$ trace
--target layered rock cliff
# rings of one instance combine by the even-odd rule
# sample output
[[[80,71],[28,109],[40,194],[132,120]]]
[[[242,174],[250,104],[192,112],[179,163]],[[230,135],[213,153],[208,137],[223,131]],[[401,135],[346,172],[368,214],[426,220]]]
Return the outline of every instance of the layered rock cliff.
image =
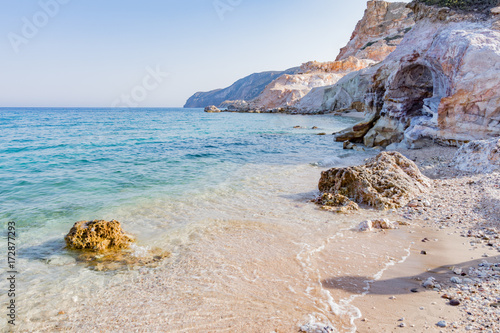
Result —
[[[458,145],[469,141],[500,136],[500,8],[497,0],[416,0],[409,4],[378,1],[369,1],[364,17],[357,25],[349,43],[341,51],[335,62],[323,63],[311,62],[303,65],[297,73],[281,76],[266,86],[256,99],[249,101],[238,101],[232,104],[234,110],[244,111],[313,113],[340,112],[351,109],[365,112],[365,119],[359,124],[336,135],[338,141],[362,142],[367,146],[387,146],[393,144],[403,144],[411,148],[419,148],[431,142],[437,142],[449,145]]]
[[[349,42],[340,52],[336,60],[340,60],[345,59],[350,56],[354,56],[361,59],[371,59],[377,61],[382,61],[397,47],[404,37],[406,33],[410,31],[414,23],[413,19],[414,13],[408,8],[406,8],[406,4],[397,2],[391,3],[383,1],[369,1],[363,19],[358,22]]]
[[[188,100],[185,107],[204,107],[208,105],[214,105],[236,111],[258,111],[262,112],[277,111],[308,113],[315,113],[320,111],[324,91],[322,87],[331,86],[347,74],[369,66],[383,59],[394,50],[414,24],[412,11],[406,8],[406,3],[390,3],[383,1],[368,1],[368,5],[363,18],[359,21],[348,45],[343,48],[336,61],[323,63],[313,61],[303,64],[299,69],[295,68],[276,76],[265,84],[263,80],[255,80],[252,75],[237,82],[228,88],[205,93],[197,93]],[[312,96],[307,96],[312,91]]]
[[[324,63],[312,62],[301,65],[301,73],[280,77],[268,85],[261,94],[248,105],[248,109],[264,112],[269,111],[283,111],[291,113],[316,113],[325,111],[322,102],[326,87],[334,85],[342,78],[348,74],[370,66],[382,60],[390,54],[401,41],[405,34],[410,31],[414,23],[412,11],[406,7],[406,3],[397,2],[391,3],[383,1],[368,1],[367,8],[362,19],[358,23],[349,43],[342,49],[336,61]],[[351,109],[351,103],[345,107]]]
[[[367,59],[360,59],[353,57],[349,57],[339,61],[325,63],[313,62],[306,63],[301,66],[299,74],[291,75],[283,75],[269,84],[259,96],[249,103],[249,109],[265,112],[270,110],[283,109],[289,112],[305,112],[315,109],[308,106],[303,108],[298,104],[312,89],[332,85],[336,83],[347,74],[359,70],[376,63],[375,61]]]
[[[237,100],[251,100],[257,97],[264,89],[267,85],[280,76],[288,74],[294,74],[298,72],[300,68],[296,67],[283,71],[272,71],[252,74],[237,81],[229,87],[222,89],[218,89],[207,92],[198,92],[188,99],[184,107],[187,108],[203,108],[210,105],[214,105],[220,107],[224,107],[223,102]]]
[[[454,145],[469,141],[500,135],[500,34],[498,13],[494,9],[491,15],[486,15],[482,12],[455,11],[448,8],[432,7],[416,1],[409,5],[415,14],[417,22],[398,47],[382,62],[366,70],[358,72],[339,81],[337,85],[328,88],[323,97],[323,107],[335,110],[340,106],[355,102],[363,104],[371,121],[362,131],[354,129],[345,131],[337,136],[338,141],[348,140],[364,142],[367,146],[386,146],[393,143],[402,143],[411,148],[420,148],[431,141]]]

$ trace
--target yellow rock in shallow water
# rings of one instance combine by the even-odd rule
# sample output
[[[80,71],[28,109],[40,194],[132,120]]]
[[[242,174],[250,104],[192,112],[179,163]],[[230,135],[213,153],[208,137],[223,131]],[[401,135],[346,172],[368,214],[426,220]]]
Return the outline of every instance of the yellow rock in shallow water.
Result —
[[[98,220],[92,221],[82,221],[78,222],[71,228],[70,232],[66,235],[65,240],[68,248],[79,250],[90,250],[100,252],[111,250],[115,250],[128,248],[129,246],[134,240],[132,236],[126,234],[122,229],[120,222],[114,220],[110,221]]]

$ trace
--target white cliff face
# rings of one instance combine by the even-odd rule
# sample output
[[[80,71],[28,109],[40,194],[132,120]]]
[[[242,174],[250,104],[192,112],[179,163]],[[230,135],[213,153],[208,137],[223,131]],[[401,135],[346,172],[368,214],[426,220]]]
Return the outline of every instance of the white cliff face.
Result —
[[[358,23],[349,43],[342,50],[336,61],[327,63],[309,62],[301,66],[301,73],[294,75],[283,75],[268,85],[260,95],[250,103],[250,109],[265,111],[266,110],[282,108],[290,112],[313,113],[323,111],[323,97],[326,92],[326,87],[334,85],[347,74],[366,68],[382,60],[393,51],[413,25],[412,11],[406,8],[406,3],[390,3],[383,1],[368,1],[368,7],[363,18]]]
[[[292,75],[283,75],[268,85],[262,93],[256,99],[251,102],[251,108],[259,110],[267,110],[271,109],[293,107],[294,110],[318,110],[317,108],[321,107],[322,100],[321,89],[316,89],[314,96],[309,96],[306,100],[302,101],[313,89],[332,85],[336,83],[347,74],[367,67],[375,63],[375,61],[366,59],[362,60],[350,56],[349,58],[339,61],[327,63],[309,63],[302,65],[301,70],[305,73]]]
[[[323,104],[334,109],[340,104],[353,101],[363,102],[371,113],[380,113],[380,118],[373,127],[364,137],[364,143],[369,146],[385,145],[402,141],[409,147],[418,148],[430,141],[439,141],[446,144],[457,145],[463,142],[500,135],[500,32],[498,28],[498,18],[494,17],[487,20],[470,21],[451,14],[444,15],[442,10],[434,10],[424,6],[427,16],[423,16],[406,36],[397,49],[382,62],[375,66],[339,81],[337,85],[325,93]]]
[[[343,76],[339,74],[329,73],[316,73],[312,74],[283,75],[267,86],[260,96],[251,102],[252,108],[259,109],[272,109],[292,106],[299,101],[310,92],[313,88],[323,86],[331,85],[337,82]]]

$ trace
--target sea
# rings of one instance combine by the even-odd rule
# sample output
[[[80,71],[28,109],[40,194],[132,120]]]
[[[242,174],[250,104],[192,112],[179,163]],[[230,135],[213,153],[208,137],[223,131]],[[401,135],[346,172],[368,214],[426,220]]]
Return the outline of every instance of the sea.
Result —
[[[357,221],[319,210],[311,201],[318,194],[317,184],[322,170],[355,163],[373,155],[369,152],[343,151],[341,143],[334,142],[331,134],[354,124],[356,119],[327,115],[296,115],[257,113],[206,113],[201,109],[164,108],[117,109],[81,108],[1,108],[0,113],[0,227],[2,231],[2,270],[8,271],[7,234],[9,225],[15,225],[16,326],[9,325],[5,306],[0,319],[0,329],[16,331],[114,331],[132,320],[121,322],[118,318],[128,311],[141,311],[122,302],[102,308],[99,313],[107,313],[105,320],[116,326],[86,326],[100,304],[99,297],[146,297],[143,292],[131,293],[138,285],[138,276],[157,276],[171,282],[171,293],[165,296],[170,304],[169,311],[151,322],[138,320],[155,332],[157,323],[162,323],[163,331],[227,331],[227,312],[234,311],[233,324],[249,320],[260,325],[256,330],[318,324],[340,331],[352,331],[352,320],[358,313],[348,305],[350,295],[330,293],[324,285],[329,277],[345,274],[339,267],[355,270],[347,259],[355,257],[359,249],[338,259],[338,251],[349,243],[346,233]],[[73,260],[75,254],[65,247],[64,237],[76,221],[95,220],[120,220],[125,231],[136,238],[135,249],[138,253],[155,247],[168,251],[172,255],[156,268],[135,268],[102,272]],[[1,304],[9,304],[9,285],[2,280]],[[342,239],[329,252],[328,247],[334,237]],[[117,287],[124,284],[129,286],[130,296]],[[191,302],[194,298],[199,302],[194,316]],[[202,276],[208,287],[200,290]],[[200,313],[204,314],[201,327]],[[379,263],[391,264],[385,259]]]

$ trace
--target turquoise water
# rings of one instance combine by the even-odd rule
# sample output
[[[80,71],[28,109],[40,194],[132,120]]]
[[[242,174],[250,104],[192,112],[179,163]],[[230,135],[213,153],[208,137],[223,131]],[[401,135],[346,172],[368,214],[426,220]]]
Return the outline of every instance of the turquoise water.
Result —
[[[138,239],[133,249],[139,254],[157,246],[172,253],[172,260],[191,269],[189,258],[182,255],[195,244],[211,244],[195,252],[201,255],[210,251],[224,251],[224,247],[210,243],[209,239],[213,232],[220,234],[234,227],[259,225],[257,237],[269,235],[268,227],[288,231],[274,236],[285,239],[276,242],[276,246],[288,246],[287,253],[330,237],[321,230],[331,218],[329,213],[318,210],[309,202],[316,194],[316,186],[321,168],[359,161],[360,153],[342,151],[342,144],[333,142],[332,135],[316,135],[338,131],[353,124],[356,120],[325,115],[311,116],[273,114],[205,113],[199,109],[0,109],[0,226],[6,231],[7,221],[16,221],[17,228],[19,308],[20,332],[33,330],[49,320],[57,320],[60,309],[67,311],[87,303],[108,288],[108,284],[131,278],[135,272],[101,273],[76,263],[65,247],[64,236],[76,221],[98,219],[116,219]],[[189,291],[197,285],[196,280],[190,281],[185,272],[172,271],[170,278],[183,281],[177,289],[179,297],[174,299],[189,301]],[[237,252],[225,258],[228,262],[238,261],[242,253]],[[202,261],[206,264],[205,271],[213,271],[210,258]],[[0,294],[0,303],[6,301],[6,295]],[[186,305],[179,300],[179,312]],[[0,321],[0,330],[7,323]],[[221,271],[223,277],[231,275]],[[341,223],[353,223],[348,219]]]
[[[69,226],[77,220],[99,218],[96,214],[121,205],[129,205],[142,200],[151,200],[158,197],[180,197],[195,188],[208,188],[224,181],[236,169],[245,164],[296,164],[316,162],[330,155],[338,155],[341,148],[330,136],[318,136],[319,131],[329,133],[342,129],[354,121],[330,116],[299,116],[264,114],[207,114],[197,109],[148,109],[126,110],[104,109],[0,109],[0,190],[2,197],[1,222],[16,221],[20,228],[43,228],[46,224],[60,223]],[[300,125],[305,129],[293,129]],[[311,130],[314,125],[319,130]]]

